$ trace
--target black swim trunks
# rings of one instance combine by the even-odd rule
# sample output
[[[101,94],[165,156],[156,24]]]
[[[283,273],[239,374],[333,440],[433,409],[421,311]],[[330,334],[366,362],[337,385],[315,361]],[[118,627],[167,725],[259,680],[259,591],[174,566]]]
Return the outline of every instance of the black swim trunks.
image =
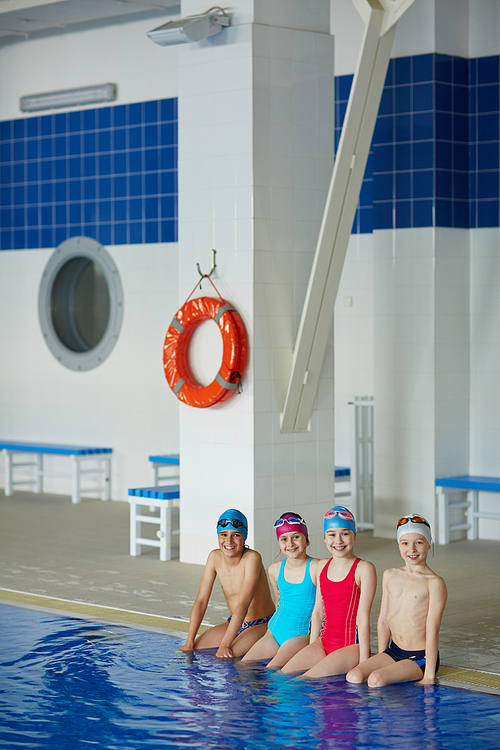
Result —
[[[411,651],[403,650],[393,641],[391,641],[390,646],[383,652],[390,656],[395,662],[398,662],[407,659],[414,661],[421,669],[424,674],[426,661],[425,650]],[[436,666],[436,671],[437,673],[440,663],[439,653],[438,651]]]

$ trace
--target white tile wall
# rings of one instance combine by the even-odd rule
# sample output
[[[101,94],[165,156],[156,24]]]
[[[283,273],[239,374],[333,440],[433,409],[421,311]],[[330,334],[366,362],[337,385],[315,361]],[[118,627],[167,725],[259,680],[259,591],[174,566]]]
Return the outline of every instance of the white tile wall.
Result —
[[[469,234],[461,230],[436,229],[435,296],[435,419],[436,449],[435,470],[437,476],[449,476],[469,473],[469,368],[470,335],[469,330],[469,293],[470,279]]]
[[[425,513],[432,521],[434,514],[434,326],[434,269],[435,237],[432,229],[377,232],[373,234],[374,262],[374,430],[375,534],[393,537],[395,519],[402,513],[414,511]]]
[[[499,230],[478,230],[471,232],[447,229],[376,232],[373,237],[374,342],[375,450],[375,528],[376,534],[392,536],[394,518],[400,513],[418,510],[434,518],[434,481],[437,476],[470,473],[498,476],[500,398],[498,392],[500,357],[497,353],[500,307],[496,293],[500,279],[500,264],[498,260]],[[344,330],[346,340],[356,330],[354,324],[346,325],[344,319],[356,315],[352,307],[343,307],[340,293],[336,311],[336,402],[339,398],[339,385],[348,372],[338,354],[349,350],[347,341],[341,339]],[[340,423],[339,406],[336,416],[337,454],[348,445],[348,428]],[[497,522],[481,523],[481,538],[500,538]],[[494,495],[484,493],[482,508],[493,507]],[[355,291],[347,295],[355,300]]]
[[[500,10],[498,4],[495,0],[485,0],[484,2],[478,3],[470,3],[469,56],[474,57],[498,55],[500,51]]]
[[[350,240],[338,293],[334,316],[335,368],[335,455],[337,464],[354,468],[353,455],[354,433],[354,407],[348,403],[356,396],[373,395],[373,331],[374,259],[372,235],[353,235]]]
[[[2,386],[0,395],[1,435],[5,438],[113,447],[112,498],[126,501],[128,487],[149,485],[151,478],[149,454],[178,451],[178,402],[172,395],[163,375],[162,348],[172,309],[177,303],[177,245],[143,245],[139,246],[116,246],[107,248],[119,270],[124,292],[124,317],[120,337],[110,356],[101,366],[88,372],[78,373],[63,367],[53,356],[45,345],[38,322],[37,303],[39,286],[43,271],[52,251],[48,250],[0,252],[0,320],[4,321],[2,332],[2,356],[0,360],[0,379]],[[70,480],[46,479],[45,490],[56,493],[71,494]],[[46,459],[46,467],[67,469],[63,459],[51,457]]]
[[[0,331],[2,350],[0,361],[0,428],[2,437],[103,445],[113,447],[112,496],[116,499],[126,500],[128,487],[151,484],[151,472],[148,454],[177,451],[179,446],[178,403],[170,392],[163,375],[162,346],[168,324],[178,304],[178,249],[176,244],[107,247],[118,268],[124,289],[125,302],[123,326],[116,346],[107,361],[91,372],[77,373],[66,369],[57,362],[44,344],[38,322],[37,303],[40,278],[52,250],[0,252]],[[146,35],[156,22],[143,20],[30,40],[0,48],[0,69],[3,81],[0,93],[0,119],[20,118],[19,97],[28,93],[73,87],[111,80],[118,84],[118,104],[177,96],[177,47],[163,48],[152,43]],[[46,482],[47,490],[70,494],[70,481],[53,479]],[[54,468],[61,467],[61,458],[45,459]]]
[[[297,436],[280,434],[280,416],[291,368],[291,359],[327,189],[323,163],[333,161],[333,116],[326,125],[319,121],[319,112],[333,112],[333,46],[330,36],[268,25],[246,24],[226,30],[224,46],[199,45],[179,50],[180,124],[180,293],[188,295],[196,281],[195,265],[201,254],[217,248],[217,268],[213,278],[222,295],[232,301],[243,316],[250,342],[250,358],[242,394],[214,409],[196,410],[181,406],[181,481],[182,487],[181,560],[203,563],[201,550],[193,548],[190,535],[202,496],[206,517],[216,517],[228,507],[239,507],[248,515],[251,527],[248,540],[268,558],[275,543],[272,521],[287,508],[316,506],[320,499],[327,508],[333,496],[333,381],[332,348],[327,354],[310,433]],[[216,541],[210,524],[206,532],[213,545]],[[197,176],[197,167],[204,172],[201,188]],[[233,160],[226,169],[224,158],[228,153]],[[241,234],[240,225],[248,219],[247,231]],[[229,71],[237,65],[239,74],[235,77]],[[280,3],[267,4],[275,12]],[[199,459],[206,450],[210,460]],[[307,128],[304,111],[310,114]],[[205,284],[203,293],[213,293]]]
[[[499,248],[500,234],[499,229],[480,229],[470,231],[471,241],[470,334],[471,338],[470,409],[471,432],[470,437],[470,473],[488,476],[500,476],[500,395],[499,391],[500,373],[500,307],[498,291],[500,284],[500,263]],[[500,522],[494,520],[480,521],[480,538],[500,540]],[[480,493],[480,509],[498,513],[498,493]]]
[[[177,47],[160,47],[147,37],[147,32],[159,25],[159,19],[150,19],[49,36],[38,39],[24,39],[20,42],[0,47],[0,71],[3,83],[0,92],[0,119],[12,119],[20,117],[19,97],[26,94],[83,86],[109,81],[118,83],[119,104],[177,96]]]

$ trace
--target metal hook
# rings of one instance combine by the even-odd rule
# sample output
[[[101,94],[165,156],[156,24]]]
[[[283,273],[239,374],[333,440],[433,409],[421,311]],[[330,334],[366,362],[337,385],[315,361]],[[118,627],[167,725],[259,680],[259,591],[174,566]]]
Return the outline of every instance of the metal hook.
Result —
[[[202,278],[207,278],[211,276],[216,267],[216,250],[212,248],[212,267],[210,273],[206,274],[203,274],[200,268],[200,264],[198,262],[197,264],[197,268],[198,272]]]

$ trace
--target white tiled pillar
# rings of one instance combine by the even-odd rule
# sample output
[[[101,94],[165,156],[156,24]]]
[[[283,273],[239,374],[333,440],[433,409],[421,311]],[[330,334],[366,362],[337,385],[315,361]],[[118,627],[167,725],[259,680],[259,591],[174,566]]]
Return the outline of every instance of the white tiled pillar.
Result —
[[[322,514],[332,504],[334,492],[333,399],[333,358],[331,346],[326,355],[310,432],[300,435],[280,435],[280,422],[297,330],[333,163],[333,40],[329,33],[329,0],[316,0],[313,13],[301,0],[244,0],[235,5],[232,26],[207,41],[179,46],[179,259],[181,305],[199,279],[196,264],[209,271],[212,247],[217,250],[217,268],[212,278],[220,292],[242,315],[249,338],[249,361],[241,394],[221,405],[201,410],[180,404],[181,503],[181,561],[202,563],[216,542],[215,522],[220,512],[229,507],[241,508],[250,521],[249,545],[257,547],[269,562],[275,554],[274,520],[288,508],[303,513],[313,532],[319,531]],[[193,343],[195,365],[209,383],[218,367],[220,336],[207,322]],[[199,0],[182,2],[182,16],[207,10]],[[213,295],[213,288],[205,281],[202,294]]]
[[[395,522],[400,515],[411,512],[422,512],[435,525],[435,478],[439,476],[468,473],[469,464],[469,233],[463,230],[424,228],[374,233],[375,250],[374,271],[374,473],[375,477],[374,504],[375,535],[393,537]]]

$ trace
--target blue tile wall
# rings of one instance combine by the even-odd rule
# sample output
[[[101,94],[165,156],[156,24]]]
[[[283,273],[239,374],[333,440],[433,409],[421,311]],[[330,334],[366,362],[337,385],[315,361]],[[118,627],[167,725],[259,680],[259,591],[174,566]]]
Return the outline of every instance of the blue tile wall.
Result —
[[[384,88],[359,202],[353,226],[353,232],[364,233],[378,229],[435,226],[464,228],[499,226],[500,182],[500,56],[468,59],[439,54],[427,54],[418,56],[394,59],[390,63]],[[336,79],[336,144],[338,145],[353,76],[343,76]]]
[[[0,246],[1,250],[54,247],[71,236],[85,235],[96,239],[104,245],[167,242],[177,242],[177,99],[173,98],[0,122]]]
[[[471,168],[469,177],[470,211],[470,226],[475,227],[499,226],[499,125],[500,60],[498,56],[470,60],[470,158]]]
[[[177,99],[167,99],[0,122],[0,250],[53,247],[72,236],[86,234],[106,245],[117,244],[177,241]],[[500,225],[500,56],[468,59],[438,54],[398,58],[390,62],[353,228],[354,233],[368,233],[378,229],[432,226],[455,227],[495,227]],[[339,141],[353,76],[336,77],[336,146]]]

